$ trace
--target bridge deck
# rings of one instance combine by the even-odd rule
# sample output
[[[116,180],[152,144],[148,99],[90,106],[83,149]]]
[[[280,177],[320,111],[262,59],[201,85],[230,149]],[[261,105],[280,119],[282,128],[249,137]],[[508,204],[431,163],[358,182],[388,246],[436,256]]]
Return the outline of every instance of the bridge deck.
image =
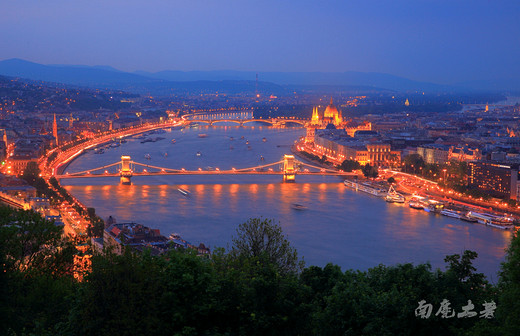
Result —
[[[140,176],[150,176],[173,175],[285,175],[286,173],[279,171],[260,171],[255,172],[225,171],[188,171],[182,172],[148,172],[144,173],[140,172],[133,172],[131,177]],[[73,178],[84,178],[107,177],[120,177],[120,173],[103,173],[101,174],[84,174],[78,175],[70,174],[60,175],[56,175],[56,178],[60,179]],[[294,172],[294,175],[304,175],[325,176],[323,175],[332,176],[355,176],[355,173],[337,172]]]

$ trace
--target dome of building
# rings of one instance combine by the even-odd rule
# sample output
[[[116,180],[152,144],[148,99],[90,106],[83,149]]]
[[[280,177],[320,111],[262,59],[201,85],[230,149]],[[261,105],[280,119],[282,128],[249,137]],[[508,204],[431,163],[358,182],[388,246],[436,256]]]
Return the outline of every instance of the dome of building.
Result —
[[[324,113],[324,118],[335,118],[338,114],[339,113],[336,107],[334,106],[332,98],[331,99],[330,103],[326,108],[326,109]]]

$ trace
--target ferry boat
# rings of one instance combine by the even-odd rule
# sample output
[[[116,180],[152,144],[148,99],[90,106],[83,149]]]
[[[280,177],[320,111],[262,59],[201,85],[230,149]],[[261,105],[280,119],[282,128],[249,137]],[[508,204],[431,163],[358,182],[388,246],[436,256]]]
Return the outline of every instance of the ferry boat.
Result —
[[[307,207],[301,204],[296,203],[292,203],[291,208],[292,206],[292,209],[300,211],[305,210],[307,210]]]
[[[344,181],[345,186],[355,189],[357,191],[359,190],[370,194],[378,197],[382,197],[386,195],[386,191],[383,189],[375,187],[367,183],[359,183],[348,179]]]
[[[491,214],[474,212],[475,211],[471,211],[467,213],[467,217],[476,219],[478,223],[484,224],[495,228],[504,229],[513,229],[514,227],[513,222],[513,218],[505,216],[499,216]]]
[[[457,211],[448,209],[444,209],[440,211],[441,214],[445,216],[454,218],[461,219],[462,217],[462,215]]]
[[[209,135],[203,133],[202,134],[198,134],[198,137],[201,138],[205,138]]]
[[[389,189],[385,198],[385,199],[387,202],[396,203],[404,203],[406,200],[404,196],[400,194],[394,189],[393,185],[391,185]]]
[[[260,159],[260,161],[264,161],[265,160],[263,156],[261,154]]]
[[[172,139],[171,142],[173,144],[177,143],[176,142],[176,139]]]
[[[202,155],[200,151],[197,151],[196,154],[197,157],[200,157]]]
[[[243,140],[244,138],[244,136],[242,136],[241,135],[240,140]]]
[[[246,145],[249,145],[249,140],[246,140]]]
[[[262,139],[263,142],[267,142],[267,140],[264,136]]]
[[[144,158],[148,160],[151,160],[151,155],[147,153],[147,154],[144,155]]]
[[[233,141],[234,139],[234,137],[232,136],[230,136],[229,140]]]

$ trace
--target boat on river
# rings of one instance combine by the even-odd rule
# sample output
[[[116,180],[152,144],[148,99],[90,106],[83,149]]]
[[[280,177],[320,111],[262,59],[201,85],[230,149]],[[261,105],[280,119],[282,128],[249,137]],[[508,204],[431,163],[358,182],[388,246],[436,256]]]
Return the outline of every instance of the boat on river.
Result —
[[[200,151],[197,151],[196,154],[197,157],[200,157],[202,155]]]
[[[296,203],[292,203],[291,208],[292,206],[292,209],[300,211],[307,210],[308,208],[304,205]]]
[[[188,190],[180,188],[176,189],[184,196],[189,196],[190,194],[190,192]]]
[[[514,223],[513,218],[506,216],[501,216],[492,214],[484,213],[480,213],[472,211],[469,211],[466,216],[477,220],[477,222],[485,225],[500,229],[514,229]]]
[[[419,210],[423,210],[424,209],[424,205],[421,202],[417,201],[410,201],[408,205],[410,206],[408,207]]]
[[[392,203],[403,203],[407,200],[406,199],[403,195],[398,193],[394,188],[392,184],[389,189],[385,198],[386,201]]]
[[[454,210],[446,209],[444,209],[440,211],[440,215],[441,214],[445,216],[454,218],[461,219],[463,215],[459,212]]]
[[[385,190],[372,185],[368,183],[359,183],[348,179],[344,181],[344,185],[358,191],[358,190],[378,197],[382,197],[386,195],[386,191]]]

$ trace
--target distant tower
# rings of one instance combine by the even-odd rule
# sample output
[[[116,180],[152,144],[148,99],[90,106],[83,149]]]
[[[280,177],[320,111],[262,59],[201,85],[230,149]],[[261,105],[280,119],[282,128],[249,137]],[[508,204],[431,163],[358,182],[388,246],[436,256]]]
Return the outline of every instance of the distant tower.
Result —
[[[56,146],[59,146],[58,137],[57,123],[56,118],[56,114],[54,114],[53,127],[53,135],[55,138],[55,142]]]
[[[73,125],[73,119],[74,121],[73,116],[71,112],[69,120],[69,129],[72,129]]]
[[[408,107],[410,104],[408,99],[407,98],[404,105]]]
[[[314,107],[313,110],[313,112],[311,120],[311,125],[318,125],[320,124],[320,120],[318,111],[318,107]]]
[[[485,107],[485,112],[489,112],[489,106],[487,103]]]
[[[256,73],[256,77],[255,88],[255,95],[258,99],[259,96],[258,91],[258,73]]]

